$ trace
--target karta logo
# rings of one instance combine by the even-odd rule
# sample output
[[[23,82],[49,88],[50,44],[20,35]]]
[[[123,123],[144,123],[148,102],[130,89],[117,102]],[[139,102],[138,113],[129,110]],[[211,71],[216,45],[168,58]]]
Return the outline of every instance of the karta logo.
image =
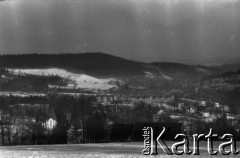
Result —
[[[144,127],[143,130],[144,131],[142,136],[144,137],[144,148],[141,152],[145,155],[156,155],[158,154],[157,149],[158,144],[162,150],[165,154],[172,155],[180,155],[184,154],[191,155],[200,155],[199,148],[199,144],[200,140],[206,140],[207,142],[207,149],[209,154],[212,155],[216,155],[219,153],[218,152],[224,155],[230,155],[231,153],[235,155],[239,154],[239,152],[236,148],[236,141],[235,137],[231,134],[224,134],[221,138],[220,136],[220,140],[225,142],[219,144],[218,149],[214,149],[213,145],[213,141],[218,139],[218,134],[213,134],[212,129],[211,127],[207,135],[203,134],[194,134],[192,135],[193,145],[192,150],[189,149],[189,138],[184,134],[176,134],[175,138],[173,139],[177,140],[181,139],[182,140],[178,141],[170,146],[166,146],[168,145],[164,142],[164,138],[167,133],[168,130],[164,127],[156,139],[154,141],[153,135],[153,131],[152,127]],[[154,145],[155,143],[155,147],[154,149]],[[182,147],[184,148],[179,148]]]

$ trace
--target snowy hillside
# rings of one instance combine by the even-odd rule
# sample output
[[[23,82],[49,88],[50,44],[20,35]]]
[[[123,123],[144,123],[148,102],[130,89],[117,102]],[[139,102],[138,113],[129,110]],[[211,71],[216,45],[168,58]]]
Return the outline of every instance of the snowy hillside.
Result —
[[[96,89],[105,90],[112,88],[117,88],[116,81],[117,83],[117,80],[113,78],[109,78],[103,79],[96,78],[85,74],[79,74],[73,73],[63,69],[55,68],[50,68],[46,69],[11,69],[12,72],[16,74],[20,73],[23,74],[28,74],[37,75],[42,76],[40,75],[46,76],[55,75],[65,78],[73,80],[76,84],[76,88]]]

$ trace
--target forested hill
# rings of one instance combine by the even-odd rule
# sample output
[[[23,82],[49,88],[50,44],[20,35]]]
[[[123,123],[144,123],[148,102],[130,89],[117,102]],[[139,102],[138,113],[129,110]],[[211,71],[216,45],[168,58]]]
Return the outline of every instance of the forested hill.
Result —
[[[138,75],[142,73],[142,63],[132,61],[109,55],[102,53],[81,53],[77,54],[34,54],[12,55],[4,55],[0,56],[0,67],[19,68],[44,68],[55,67],[69,70],[75,72],[83,72],[89,74],[103,75],[106,74],[121,75],[134,74]]]
[[[53,67],[65,69],[77,73],[83,73],[96,76],[116,76],[120,77],[141,76],[151,75],[154,76],[166,77],[166,75],[170,78],[176,78],[180,77],[189,78],[198,78],[205,75],[211,71],[206,67],[202,67],[200,68],[196,66],[188,65],[177,63],[169,63],[165,62],[159,63],[150,63],[138,62],[130,60],[125,59],[118,57],[103,53],[80,53],[78,54],[32,54],[10,55],[0,55],[0,67],[15,68],[48,68]]]

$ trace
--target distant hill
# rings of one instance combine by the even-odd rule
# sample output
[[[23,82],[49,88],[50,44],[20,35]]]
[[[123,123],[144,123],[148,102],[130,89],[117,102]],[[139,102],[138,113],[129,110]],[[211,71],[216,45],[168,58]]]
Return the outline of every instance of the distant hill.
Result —
[[[65,69],[71,72],[78,73],[82,73],[94,76],[103,77],[113,77],[127,78],[136,77],[145,77],[155,79],[164,79],[168,80],[181,79],[198,79],[201,77],[213,72],[213,70],[207,67],[202,66],[184,65],[186,64],[174,63],[163,62],[155,63],[146,63],[133,61],[110,55],[103,53],[81,53],[77,54],[33,54],[11,55],[0,55],[0,67],[17,68],[58,68]]]
[[[0,56],[0,66],[4,67],[15,68],[44,68],[55,67],[69,70],[69,71],[94,75],[141,75],[142,71],[142,63],[131,61],[102,53],[82,53],[78,54],[34,54],[12,55],[4,55]]]

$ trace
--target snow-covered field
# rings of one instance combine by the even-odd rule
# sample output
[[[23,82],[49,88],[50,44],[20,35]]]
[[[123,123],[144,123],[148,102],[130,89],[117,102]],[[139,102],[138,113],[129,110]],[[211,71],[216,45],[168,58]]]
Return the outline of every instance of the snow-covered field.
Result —
[[[207,153],[207,142],[200,141],[200,147],[199,149],[200,155],[185,155],[187,154],[179,155],[166,155],[160,147],[158,149],[158,155],[154,155],[148,156],[142,154],[143,144],[142,142],[138,142],[106,143],[86,144],[50,145],[28,145],[20,146],[22,145],[16,146],[0,146],[0,158],[180,158],[178,157],[185,158],[204,158],[209,157],[213,158],[218,157],[225,157],[226,155],[219,154],[214,156]],[[228,157],[239,157],[239,155],[235,155],[231,154],[227,156]],[[174,142],[165,141],[170,147]],[[214,149],[218,149],[217,148],[219,144],[218,142],[214,145]],[[192,150],[192,145],[190,141],[190,150]],[[237,145],[237,149],[239,149],[239,145]],[[239,142],[236,143],[239,144]]]
[[[63,69],[55,68],[50,68],[46,69],[12,69],[10,70],[16,74],[20,73],[23,74],[29,74],[42,76],[41,75],[45,76],[54,75],[73,80],[76,84],[76,88],[95,89],[106,90],[112,88],[117,88],[117,85],[115,84],[117,80],[113,78],[109,78],[101,79],[97,78],[84,74],[79,74],[73,73]]]
[[[15,152],[5,152],[1,153],[0,158],[145,158],[147,157],[143,155],[138,155],[128,154],[130,155],[122,154],[111,154],[93,153],[84,153],[76,154],[68,153],[44,152],[36,152],[30,153],[26,151],[19,151]],[[174,156],[157,156],[159,158],[172,158],[176,156]],[[156,156],[147,156],[149,158],[156,158]],[[177,155],[176,157],[178,157]]]

